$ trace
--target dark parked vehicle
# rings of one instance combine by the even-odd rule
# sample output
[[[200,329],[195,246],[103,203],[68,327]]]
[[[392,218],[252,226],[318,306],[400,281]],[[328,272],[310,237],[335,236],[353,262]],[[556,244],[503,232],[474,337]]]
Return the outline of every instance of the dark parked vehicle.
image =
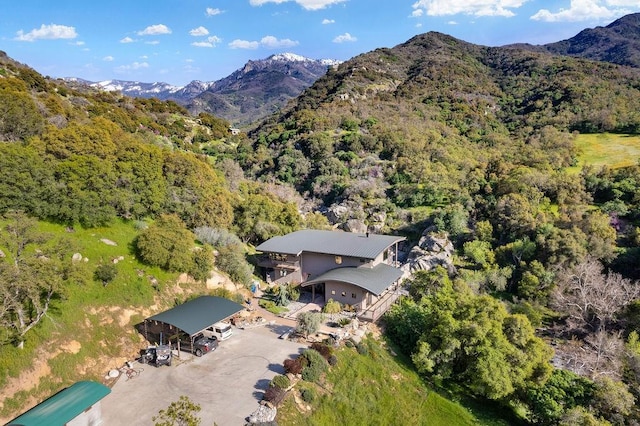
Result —
[[[199,357],[206,353],[211,352],[218,347],[218,341],[216,337],[207,337],[200,333],[192,337],[186,334],[180,334],[178,337],[180,350],[190,352]],[[173,342],[173,348],[178,348],[177,344]],[[192,338],[193,340],[193,347],[192,344]]]
[[[170,346],[166,345],[159,345],[159,346],[147,348],[141,356],[140,362],[144,364],[151,364],[157,367],[164,365],[171,366],[172,356],[172,351]]]

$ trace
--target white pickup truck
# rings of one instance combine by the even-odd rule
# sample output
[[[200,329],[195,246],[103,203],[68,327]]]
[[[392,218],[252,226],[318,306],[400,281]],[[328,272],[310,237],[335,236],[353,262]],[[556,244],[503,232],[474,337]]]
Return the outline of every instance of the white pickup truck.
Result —
[[[233,335],[233,332],[231,324],[224,322],[218,322],[204,330],[203,333],[206,337],[216,337],[220,341],[225,340]]]

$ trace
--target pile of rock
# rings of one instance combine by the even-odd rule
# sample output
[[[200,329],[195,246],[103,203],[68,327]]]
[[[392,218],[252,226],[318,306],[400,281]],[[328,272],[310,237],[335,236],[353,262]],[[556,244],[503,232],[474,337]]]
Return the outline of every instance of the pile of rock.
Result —
[[[252,413],[247,419],[250,424],[259,424],[272,422],[275,420],[277,413],[277,409],[272,404],[263,401],[257,410]]]

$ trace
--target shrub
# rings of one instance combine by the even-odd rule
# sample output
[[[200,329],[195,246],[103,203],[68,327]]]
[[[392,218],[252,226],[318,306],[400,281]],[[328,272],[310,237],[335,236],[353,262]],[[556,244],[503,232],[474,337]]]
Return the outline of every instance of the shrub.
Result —
[[[102,282],[106,286],[110,282],[114,280],[118,272],[116,266],[113,264],[110,263],[106,264],[102,264],[98,266],[94,272],[94,280]]]
[[[288,359],[284,361],[284,368],[286,373],[288,373],[296,375],[301,373],[303,369],[303,367],[301,361],[301,357],[297,357],[299,358],[292,359]]]
[[[302,379],[308,382],[312,382],[313,383],[318,382],[323,372],[323,371],[320,367],[310,365],[303,369],[302,374]]]
[[[301,390],[301,396],[302,400],[308,403],[311,403],[315,400],[316,396],[315,390],[311,388],[306,388]]]
[[[364,355],[368,355],[369,349],[368,351],[368,347],[362,342],[360,342],[356,344],[356,349],[359,354]]]
[[[287,376],[283,375],[276,375],[272,380],[270,384],[270,386],[274,386],[278,387],[282,389],[287,389],[291,384],[290,380]]]
[[[313,349],[308,349],[303,352],[302,357],[308,361],[308,365],[304,368],[303,366],[302,375],[303,380],[310,382],[317,382],[320,378],[322,374],[327,370],[328,364],[324,357],[317,351]]]
[[[281,306],[277,306],[275,302],[274,302],[270,300],[262,299],[258,301],[259,305],[259,306],[274,314],[274,315],[278,315],[282,313],[287,311],[287,308]]]
[[[350,339],[345,341],[345,346],[348,348],[353,348],[355,344],[354,344],[353,340]]]
[[[330,366],[334,366],[337,365],[338,361],[338,359],[335,355],[331,355],[328,359],[327,361]]]
[[[330,347],[332,347],[336,346],[337,342],[335,338],[331,337],[328,337],[328,338],[324,340],[324,344]]]
[[[314,343],[311,345],[311,349],[315,350],[322,355],[322,356],[326,361],[331,356],[333,351],[332,348],[325,344],[321,343]]]
[[[263,400],[273,403],[275,405],[279,404],[283,399],[286,392],[283,389],[275,386],[268,387],[263,396]]]
[[[346,317],[342,317],[344,318],[340,318],[337,323],[340,327],[344,327],[350,324],[351,323],[351,319]]]

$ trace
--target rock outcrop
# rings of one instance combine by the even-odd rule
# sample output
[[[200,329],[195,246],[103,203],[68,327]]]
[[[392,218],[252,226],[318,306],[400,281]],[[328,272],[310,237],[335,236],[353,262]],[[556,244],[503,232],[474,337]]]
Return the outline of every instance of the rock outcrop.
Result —
[[[408,255],[406,263],[401,267],[405,272],[412,273],[421,270],[429,271],[438,266],[444,267],[452,274],[455,270],[452,259],[452,255],[454,251],[453,245],[446,234],[439,232],[432,227],[424,231],[417,245],[413,247]]]

